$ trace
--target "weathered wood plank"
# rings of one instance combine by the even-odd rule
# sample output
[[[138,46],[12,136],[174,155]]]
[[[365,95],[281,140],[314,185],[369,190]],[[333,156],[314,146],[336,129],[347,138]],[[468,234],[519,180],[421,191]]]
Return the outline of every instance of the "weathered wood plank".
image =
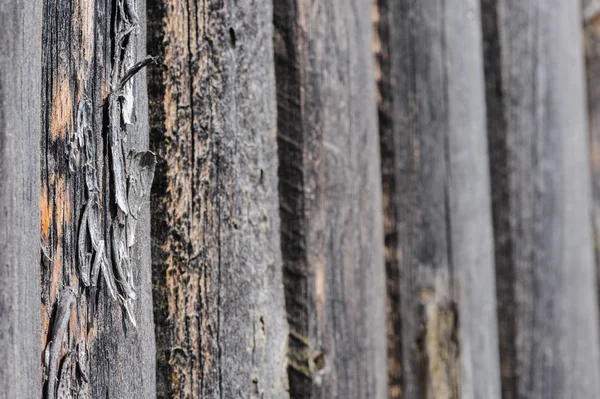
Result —
[[[580,3],[555,0],[546,2],[511,0],[482,0],[485,18],[487,101],[491,159],[501,351],[503,398],[595,398],[600,393],[598,334],[598,317],[591,228],[591,193],[583,64]]]
[[[39,271],[39,160],[41,69],[41,43],[42,1],[6,0],[0,3],[0,108],[0,360],[0,398],[23,399],[39,397],[41,393],[39,351],[40,334],[39,329]]]
[[[143,72],[124,82],[134,64],[145,56],[145,9],[143,1],[45,0],[44,5],[42,64],[43,87],[42,96],[41,234],[42,240],[42,339],[39,359],[44,359],[44,398],[81,397],[147,398],[155,396],[155,359],[150,270],[148,201],[153,169],[153,154],[143,152],[148,147],[148,124],[146,86]]]
[[[378,30],[389,28],[380,38],[380,66],[378,79],[388,88],[380,92],[380,123],[383,159],[394,170],[383,175],[386,200],[386,217],[393,226],[388,226],[387,250],[389,254],[388,281],[398,281],[399,286],[387,289],[393,304],[392,314],[393,328],[401,340],[390,355],[397,366],[394,383],[390,388],[390,397],[481,398],[500,398],[500,393],[494,287],[494,266],[485,117],[483,69],[479,4],[476,0],[464,0],[446,4],[442,1],[394,1],[378,0]]]
[[[381,181],[374,82],[373,78],[371,4],[369,0],[329,1],[280,0],[274,2],[275,43],[278,110],[279,182],[282,245],[287,314],[290,325],[290,395],[295,398],[313,397],[326,398],[384,398],[387,394],[385,298]]]
[[[160,56],[160,66],[151,74],[152,147],[158,154],[157,180],[153,196],[153,259],[155,311],[158,353],[158,397],[202,398],[207,397],[287,397],[286,385],[287,324],[285,320],[282,278],[277,190],[276,114],[272,45],[271,2],[264,0],[193,2],[177,0],[153,0],[149,2],[150,28],[150,52]]]
[[[385,252],[387,301],[386,305],[388,364],[388,399],[400,399],[402,392],[402,317],[399,306],[400,300],[400,280],[398,241],[398,219],[396,202],[395,159],[394,134],[394,117],[392,113],[393,102],[392,98],[394,85],[392,81],[390,59],[390,30],[395,28],[390,19],[390,0],[374,0],[372,13],[374,29],[373,49],[375,56],[375,77],[377,85],[376,99],[378,108],[378,112],[382,182],[383,212],[383,219]]]
[[[600,0],[584,0],[582,4],[583,8],[583,21],[586,67],[589,126],[589,135],[592,177],[592,189],[593,201],[592,205],[593,215],[592,221],[594,230],[594,243],[596,267],[597,290],[600,285],[600,83],[600,37]],[[600,302],[600,295],[597,300]]]

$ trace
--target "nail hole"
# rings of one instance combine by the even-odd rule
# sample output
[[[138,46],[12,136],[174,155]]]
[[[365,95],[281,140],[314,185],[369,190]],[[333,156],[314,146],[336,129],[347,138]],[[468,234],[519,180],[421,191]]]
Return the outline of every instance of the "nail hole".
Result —
[[[230,28],[229,30],[229,34],[230,44],[232,48],[235,48],[236,46],[236,36],[235,32],[233,28]]]
[[[325,362],[325,357],[323,353],[319,351],[317,351],[313,356],[313,361],[315,365],[315,366],[319,371],[324,369],[326,365]]]

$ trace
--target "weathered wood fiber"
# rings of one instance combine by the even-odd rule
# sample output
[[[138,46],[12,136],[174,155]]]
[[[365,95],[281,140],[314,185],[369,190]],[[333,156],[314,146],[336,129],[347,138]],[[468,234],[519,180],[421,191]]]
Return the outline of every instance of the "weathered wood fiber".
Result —
[[[41,68],[41,43],[42,1],[3,0],[0,5],[0,215],[0,399],[26,399],[39,397],[41,392],[39,350],[39,275],[39,160]]]
[[[173,0],[152,0],[149,5],[150,30],[150,52],[160,56],[160,67],[154,69],[150,79],[152,130],[152,147],[158,154],[157,177],[153,197],[153,262],[155,313],[158,353],[158,396],[188,398],[287,397],[286,353],[288,328],[285,318],[279,233],[275,91],[272,48],[272,6],[268,0],[251,0],[196,2]]]
[[[126,84],[123,80],[134,63],[145,56],[145,7],[143,1],[45,0],[41,74],[43,78],[42,101],[41,229],[42,247],[41,323],[42,335],[37,358],[44,363],[44,374],[37,377],[44,380],[43,398],[77,397],[82,398],[146,398],[156,396],[154,334],[151,290],[148,199],[150,181],[135,180],[142,173],[151,180],[153,155],[148,154],[143,165],[138,163],[139,156],[127,157],[131,151],[142,151],[148,147],[148,126],[146,85],[143,72],[136,75]],[[126,163],[118,168],[116,162],[126,156]],[[136,229],[126,229],[136,218]],[[127,193],[120,197],[122,187],[127,187]],[[127,214],[123,210],[123,200],[128,205]],[[139,202],[145,203],[139,211]]]
[[[399,286],[387,289],[390,300],[395,301],[391,313],[394,333],[400,336],[400,343],[391,345],[395,352],[390,354],[390,364],[398,364],[389,389],[392,398],[500,398],[500,392],[494,286],[493,242],[484,98],[484,86],[479,3],[475,0],[463,0],[450,3],[442,1],[394,1],[378,0],[378,30],[387,34],[379,36],[380,68],[378,78],[386,89],[380,92],[380,129],[384,165],[392,163],[393,172],[384,173],[384,198],[388,198],[385,211],[388,222],[386,243],[390,261],[398,264],[388,268],[388,282],[398,281]]]
[[[582,2],[583,8],[583,21],[587,82],[587,91],[589,126],[589,137],[591,161],[593,201],[592,205],[593,215],[592,219],[594,231],[594,243],[596,267],[597,290],[600,285],[600,83],[600,37],[600,0],[585,0]],[[600,296],[598,299],[600,304]]]
[[[279,181],[282,250],[284,259],[284,278],[287,314],[290,325],[290,362],[289,366],[290,394],[292,398],[383,398],[387,396],[385,293],[381,183],[372,45],[371,2],[367,0],[333,1],[278,0],[274,2],[275,46],[278,109]]]
[[[560,1],[483,0],[487,94],[495,232],[498,302],[503,398],[596,398],[600,392],[598,336],[598,317],[593,254],[590,172],[583,64],[580,3]]]

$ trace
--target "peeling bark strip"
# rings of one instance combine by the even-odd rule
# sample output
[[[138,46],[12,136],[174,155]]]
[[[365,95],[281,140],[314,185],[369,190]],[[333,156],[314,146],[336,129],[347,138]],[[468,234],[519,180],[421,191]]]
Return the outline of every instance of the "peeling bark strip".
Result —
[[[245,397],[287,398],[286,356],[287,325],[285,321],[281,268],[277,188],[276,119],[272,43],[271,2],[264,0],[211,1],[153,0],[149,6],[151,52],[160,56],[161,66],[153,70],[151,80],[152,149],[158,154],[156,182],[152,200],[154,301],[158,352],[158,396],[186,398],[220,397],[224,398]]]
[[[380,37],[380,55],[389,54],[389,61],[380,57],[379,80],[393,84],[380,92],[380,130],[384,161],[392,164],[393,171],[383,175],[388,202],[385,207],[387,221],[396,225],[386,227],[388,259],[398,262],[396,267],[388,267],[388,282],[400,281],[398,288],[392,287],[387,293],[398,292],[391,310],[392,330],[400,336],[401,345],[391,344],[391,363],[400,367],[389,393],[394,398],[499,398],[500,394],[494,288],[494,269],[485,118],[482,53],[478,2],[473,0],[461,0],[456,2],[403,0],[399,1],[377,0],[378,30],[388,28],[387,34]]]
[[[487,96],[496,242],[496,261],[501,348],[503,398],[596,398],[600,389],[600,355],[598,349],[598,315],[590,224],[591,198],[581,39],[581,15],[579,2],[560,1],[484,0],[482,6],[485,15],[486,57],[491,62],[486,65]]]
[[[1,0],[0,5],[0,321],[0,398],[26,399],[39,397],[41,390],[40,376],[41,368],[39,346],[40,335],[39,324],[40,307],[39,302],[39,225],[39,146],[40,128],[41,54],[42,2],[38,0]]]
[[[42,118],[44,131],[42,135],[42,187],[40,204],[42,216],[42,348],[44,352],[44,398],[79,397],[154,397],[154,363],[149,271],[141,266],[150,259],[141,257],[139,249],[147,248],[147,243],[136,244],[136,237],[148,238],[147,208],[155,162],[154,154],[136,149],[147,146],[146,98],[143,84],[136,87],[131,77],[148,63],[148,58],[136,64],[136,59],[144,54],[143,22],[133,1],[46,0],[44,5]],[[140,330],[131,330],[122,317],[128,317],[133,325],[139,324]],[[139,291],[136,287],[142,288],[142,300],[136,301]]]
[[[281,234],[288,319],[290,326],[290,393],[292,398],[386,398],[385,276],[381,211],[381,182],[372,59],[370,55],[372,46],[371,2],[366,0],[314,2],[301,0],[277,0],[275,4],[274,20],[278,111],[279,179]]]

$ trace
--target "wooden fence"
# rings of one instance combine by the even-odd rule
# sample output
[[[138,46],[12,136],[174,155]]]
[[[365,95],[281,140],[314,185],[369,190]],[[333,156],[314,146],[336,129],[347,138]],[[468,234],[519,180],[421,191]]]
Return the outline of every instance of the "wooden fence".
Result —
[[[600,344],[597,265],[600,258],[600,1],[550,0],[0,0],[0,16],[0,398],[351,398],[594,399],[600,397]]]

